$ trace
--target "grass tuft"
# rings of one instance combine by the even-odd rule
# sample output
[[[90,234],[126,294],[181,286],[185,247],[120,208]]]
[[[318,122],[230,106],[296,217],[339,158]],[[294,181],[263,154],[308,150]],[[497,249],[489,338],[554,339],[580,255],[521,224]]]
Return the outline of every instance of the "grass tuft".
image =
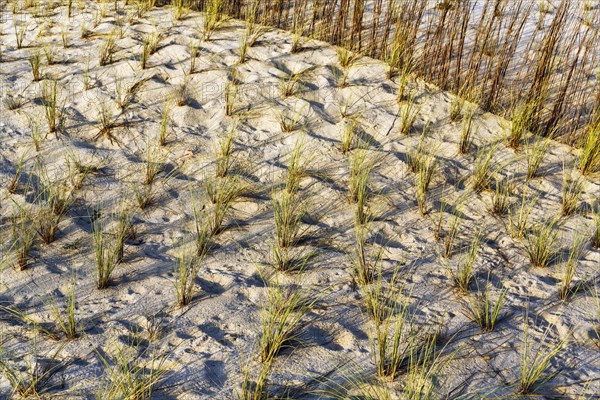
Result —
[[[565,217],[570,216],[577,211],[579,198],[584,188],[585,181],[580,177],[574,178],[573,173],[569,174],[563,170],[562,204],[561,202],[561,215]]]
[[[546,221],[530,231],[525,233],[524,246],[527,254],[533,267],[547,267],[555,260],[557,253],[555,246],[558,236],[558,219],[554,218]]]
[[[558,355],[563,348],[566,340],[562,339],[552,343],[549,338],[550,328],[546,330],[541,340],[531,338],[529,332],[529,326],[527,320],[523,327],[523,333],[521,343],[521,353],[520,372],[518,394],[530,394],[534,393],[544,384],[555,375],[552,373],[548,373],[552,360]],[[537,349],[534,349],[533,343],[538,343]]]
[[[497,324],[503,305],[504,305],[507,292],[507,289],[502,289],[496,299],[493,299],[490,290],[490,284],[486,282],[484,289],[473,296],[467,303],[467,310],[469,318],[478,324],[482,331],[486,332],[490,332],[494,330]]]
[[[596,122],[591,124],[586,133],[581,146],[579,160],[579,169],[582,175],[589,175],[595,173],[600,172],[600,118],[597,118]]]
[[[452,277],[455,284],[459,291],[463,293],[467,293],[475,275],[474,270],[475,263],[480,247],[480,238],[478,233],[473,238],[471,243],[467,251],[464,255],[462,260],[458,264],[456,270],[452,272]]]

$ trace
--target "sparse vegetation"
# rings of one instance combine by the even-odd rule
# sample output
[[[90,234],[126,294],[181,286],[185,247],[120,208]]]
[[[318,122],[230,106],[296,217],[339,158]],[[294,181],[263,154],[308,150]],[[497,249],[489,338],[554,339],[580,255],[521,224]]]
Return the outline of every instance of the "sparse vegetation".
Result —
[[[600,240],[600,217],[595,194],[599,169],[598,1],[555,0],[393,1],[125,0],[0,0],[0,93],[0,398],[61,398],[77,396],[114,400],[185,396],[225,396],[246,400],[289,399],[433,400],[455,398],[551,396],[586,398],[598,392],[600,382],[591,378],[600,332],[596,258]],[[558,371],[565,375],[555,387],[543,388]],[[522,309],[532,310],[532,315],[520,330]]]

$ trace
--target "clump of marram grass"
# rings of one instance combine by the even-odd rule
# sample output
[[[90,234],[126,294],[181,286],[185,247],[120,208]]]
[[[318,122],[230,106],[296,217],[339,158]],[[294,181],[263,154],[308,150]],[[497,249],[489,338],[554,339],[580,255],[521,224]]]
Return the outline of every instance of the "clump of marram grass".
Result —
[[[57,63],[56,55],[51,45],[46,45],[43,47],[44,57],[45,55],[47,65],[53,65]]]
[[[159,137],[158,142],[159,146],[166,146],[168,142],[169,136],[170,117],[171,105],[171,101],[166,101],[163,109],[161,114],[161,118],[159,132]]]
[[[527,254],[533,267],[539,267],[541,268],[549,266],[555,259],[557,255],[557,250],[555,246],[558,236],[558,218],[550,219],[542,223],[525,233],[525,238],[523,242]]]
[[[164,167],[164,163],[166,156],[162,152],[160,148],[152,145],[148,141],[146,148],[143,171],[144,173],[143,185],[153,185],[158,175],[163,171]]]
[[[455,121],[459,119],[462,115],[462,111],[465,103],[465,99],[459,94],[459,95],[454,96],[451,102],[450,107],[450,111],[449,115],[450,121]]]
[[[72,151],[68,151],[66,156],[64,157],[68,172],[67,180],[68,180],[73,190],[78,190],[82,188],[87,177],[92,174],[100,171],[107,161],[106,159],[98,161],[93,159],[89,162],[82,161],[78,154]]]
[[[23,45],[25,37],[26,32],[28,27],[27,24],[18,22],[18,21],[19,20],[15,19],[13,20],[14,24],[14,28],[16,45],[17,49],[19,49],[23,48]]]
[[[369,186],[370,175],[375,166],[373,162],[367,158],[367,149],[361,148],[355,151],[349,162],[350,175],[349,180],[349,199],[351,203],[355,204],[355,223],[360,224],[366,223],[370,215],[368,208]]]
[[[451,272],[452,278],[458,290],[463,293],[468,293],[469,287],[475,276],[474,271],[475,262],[480,248],[480,238],[478,232],[473,238],[469,246],[462,259],[458,263],[455,270]]]
[[[191,11],[191,4],[192,6],[191,0],[174,0],[171,2],[173,9],[173,20],[177,21],[181,20],[188,16]]]
[[[173,93],[173,101],[177,106],[182,107],[188,105],[190,101],[189,84],[186,78],[183,82],[175,87]]]
[[[454,358],[456,352],[445,354],[450,341],[447,342],[443,347],[439,348],[438,344],[442,332],[442,327],[436,326],[433,330],[433,332],[429,331],[419,337],[416,344],[411,344],[407,361],[406,372],[402,394],[402,399],[432,399],[446,397],[438,388],[442,387],[445,381],[444,372],[448,365]]]
[[[492,297],[489,282],[486,282],[484,288],[467,301],[466,307],[468,317],[478,324],[482,331],[486,332],[490,332],[494,330],[498,322],[502,308],[505,302],[506,295],[508,290],[503,288],[495,299]]]
[[[356,118],[350,118],[345,120],[341,130],[340,137],[340,148],[343,154],[346,154],[355,148],[357,144],[357,122]]]
[[[268,283],[268,299],[261,311],[261,329],[259,341],[259,354],[261,362],[268,365],[273,363],[276,356],[287,347],[292,349],[301,342],[301,335],[307,326],[305,319],[319,298],[297,284],[283,284],[275,278],[271,278]]]
[[[565,171],[563,173],[562,202],[561,205],[561,215],[566,217],[571,215],[577,210],[578,206],[579,198],[583,190],[585,181],[580,177],[573,178],[573,173],[569,174]]]
[[[363,286],[362,290],[367,313],[373,322],[374,332],[371,339],[372,349],[377,375],[383,378],[387,378],[393,381],[401,372],[413,350],[411,346],[417,346],[416,332],[412,327],[412,316],[409,310],[411,305],[402,298],[402,287],[398,268],[396,268],[388,282],[384,277],[384,273],[381,263],[379,263],[373,284]]]
[[[229,75],[225,88],[224,93],[224,98],[225,112],[226,116],[233,116],[236,111],[236,101],[238,96],[239,90],[239,83],[237,77],[237,69],[232,68]]]
[[[494,215],[498,216],[502,216],[506,214],[510,208],[510,204],[511,186],[508,178],[501,179],[496,178],[494,182],[494,189],[491,195],[491,201],[490,212]]]
[[[29,58],[29,62],[32,69],[33,82],[38,82],[41,78],[41,71],[42,55],[40,51],[38,50],[34,50],[36,51],[33,51]]]
[[[427,202],[429,186],[437,169],[437,162],[434,156],[428,156],[421,162],[415,179],[416,181],[416,195],[419,211],[422,215],[426,215],[428,211]]]
[[[518,392],[520,394],[531,394],[536,392],[543,385],[555,375],[555,373],[548,373],[552,361],[564,347],[566,339],[561,339],[557,341],[551,341],[549,337],[552,326],[548,326],[541,339],[531,339],[529,332],[529,326],[526,314],[523,326],[523,334],[521,342],[521,356]]]
[[[579,261],[585,255],[585,246],[587,243],[587,238],[579,232],[574,238],[570,248],[568,257],[565,263],[558,295],[559,299],[563,300],[567,300],[576,294],[583,282],[573,285],[573,282]]]
[[[426,149],[428,145],[426,138],[426,129],[424,129],[422,133],[416,146],[413,146],[407,150],[406,155],[406,162],[409,169],[412,173],[417,173],[421,169],[424,162],[428,157]]]
[[[149,33],[145,35],[142,40],[142,48],[140,54],[140,69],[146,69],[147,67],[149,57],[156,52],[161,41],[163,37],[162,33],[155,31],[156,32]]]
[[[475,107],[468,107],[463,115],[461,133],[459,145],[459,154],[466,154],[468,153],[473,141],[472,136],[473,128],[473,119],[475,112]]]
[[[195,253],[198,258],[203,259],[209,252],[212,246],[211,229],[209,220],[203,210],[203,206],[200,205],[194,196],[192,196],[193,224],[193,234],[196,253]]]
[[[206,179],[204,183],[206,192],[210,201],[213,205],[212,210],[212,214],[210,218],[211,235],[216,235],[222,232],[224,228],[223,224],[234,202],[241,196],[245,189],[245,183],[237,176],[228,175],[223,178]]]
[[[347,80],[349,75],[350,69],[354,66],[361,56],[361,54],[356,52],[351,51],[343,47],[336,47],[336,53],[338,57],[339,63],[342,70],[341,76],[338,79],[338,87],[343,88],[347,86]]]
[[[57,81],[55,80],[47,80],[43,82],[42,89],[42,104],[44,108],[44,113],[48,126],[48,131],[52,133],[56,132],[59,126],[61,114],[59,103],[59,95]]]
[[[41,163],[38,165],[40,184],[40,190],[36,197],[36,201],[38,204],[39,210],[35,218],[37,231],[43,242],[46,244],[52,243],[55,239],[59,224],[70,208],[73,201],[72,191],[67,187],[66,183],[59,180],[51,181],[48,175],[46,166]]]
[[[66,340],[76,339],[81,333],[83,328],[81,322],[78,318],[77,308],[76,285],[76,277],[74,274],[66,289],[65,296],[64,305],[62,306],[57,305],[53,296],[48,302],[51,314],[54,320],[56,330],[62,334]]]
[[[299,200],[297,194],[282,191],[280,194],[273,193],[272,199],[275,229],[275,234],[273,246],[273,262],[276,269],[281,272],[289,272],[293,270],[299,270],[303,269],[305,262],[296,259],[292,253],[292,249],[297,246],[301,237],[301,219],[303,211],[303,205]]]
[[[526,134],[533,126],[534,113],[536,113],[537,105],[531,102],[527,102],[516,107],[513,113],[511,127],[508,137],[506,139],[506,144],[514,150],[518,150]]]
[[[63,345],[46,353],[41,353],[38,348],[36,341],[34,339],[33,349],[27,353],[18,355],[12,354],[5,350],[1,341],[0,344],[0,369],[10,385],[12,389],[11,396],[17,395],[21,398],[39,398],[51,391],[58,388],[59,384],[56,383],[52,384],[53,377],[61,371],[66,365],[65,361],[61,359],[60,354],[64,347]]]
[[[248,50],[250,46],[250,41],[251,39],[245,31],[241,38],[240,43],[238,47],[238,64],[245,64],[248,58]]]
[[[199,46],[196,40],[192,39],[188,44],[188,52],[190,56],[190,62],[187,74],[190,75],[195,73],[196,71],[196,64],[198,57],[200,53]]]
[[[291,152],[286,173],[286,191],[289,193],[295,193],[299,191],[301,182],[307,175],[307,170],[310,160],[305,158],[304,154],[306,148],[305,144],[306,142],[305,137],[302,133],[297,139]]]
[[[309,73],[313,71],[316,67],[309,67],[297,72],[293,72],[289,73],[286,77],[282,78],[280,83],[282,96],[285,97],[296,96],[301,91],[302,85],[302,80],[307,77]]]
[[[261,363],[259,357],[254,357],[251,361],[242,365],[241,370],[241,380],[239,390],[236,397],[237,400],[260,400],[269,398],[269,378],[272,368],[272,363]]]
[[[443,252],[442,254],[444,258],[450,258],[453,254],[454,248],[458,235],[461,223],[460,212],[460,205],[454,208],[449,224],[447,228],[443,230],[442,234],[443,242]]]
[[[507,225],[510,236],[518,239],[522,238],[526,231],[529,217],[537,200],[537,196],[530,199],[527,198],[527,193],[525,190],[522,194],[519,207],[516,209],[509,207],[508,212],[508,223]]]
[[[116,39],[117,37],[115,29],[106,36],[100,48],[99,63],[100,66],[105,66],[113,62],[114,55],[116,52],[117,48]]]
[[[600,172],[600,117],[595,122],[591,123],[583,139],[583,142],[580,147],[579,166],[579,170],[582,175],[588,175]]]
[[[96,391],[95,399],[134,399],[138,400],[151,398],[156,387],[165,377],[169,369],[169,352],[159,349],[156,343],[151,342],[142,347],[142,343],[148,343],[139,337],[139,333],[133,333],[134,337],[128,339],[128,343],[111,345],[110,351],[96,352],[104,369],[100,384]]]
[[[177,276],[174,285],[176,290],[177,302],[178,306],[185,306],[189,304],[196,292],[196,279],[202,264],[203,252],[197,252],[192,256],[185,245],[178,256],[178,261],[175,270]]]
[[[145,83],[150,79],[148,78],[139,79],[131,84],[127,83],[122,78],[117,76],[115,79],[115,94],[116,102],[120,110],[123,111],[127,109],[131,104],[134,100],[136,95],[141,89]]]
[[[406,61],[399,70],[398,85],[398,89],[396,97],[396,101],[399,103],[407,100],[411,101],[411,94],[409,90],[409,82],[411,78],[415,68],[414,62],[411,60]]]
[[[528,181],[538,176],[538,171],[548,149],[550,143],[550,139],[548,138],[543,140],[534,140],[533,143],[528,146],[526,150],[527,162],[527,173],[526,177]]]
[[[5,187],[9,193],[14,194],[18,189],[20,185],[26,153],[24,151],[19,158],[15,169],[15,173],[7,183]]]
[[[592,225],[592,231],[590,240],[590,244],[592,247],[597,249],[600,248],[600,211],[595,211],[594,210],[592,220],[593,218]]]
[[[474,191],[479,192],[487,188],[494,174],[491,168],[491,162],[496,146],[492,146],[486,151],[482,149],[477,152],[477,155],[473,165],[472,174],[472,187]]]
[[[34,216],[30,206],[26,205],[19,205],[15,203],[16,211],[11,220],[12,239],[11,244],[11,250],[14,252],[16,261],[15,265],[19,271],[26,269],[29,262],[30,252],[33,246],[36,226],[34,222]]]
[[[108,139],[112,143],[119,142],[113,131],[117,126],[116,118],[112,109],[111,105],[105,102],[101,102],[98,106],[97,112],[98,114],[98,131],[95,137],[97,139],[104,137]]]
[[[371,232],[370,219],[361,225],[355,217],[354,232],[355,243],[354,248],[354,254],[351,258],[352,264],[351,274],[355,283],[362,286],[372,283],[378,266],[381,263],[384,249],[380,248],[377,250],[371,249],[368,242]]]
[[[273,192],[272,199],[275,227],[275,234],[276,242],[279,248],[286,248],[296,246],[299,239],[301,215],[301,206],[295,194],[284,191],[278,195]]]
[[[220,27],[225,20],[224,12],[224,8],[225,4],[222,0],[208,0],[205,5],[205,11],[204,18],[202,24],[198,29],[203,41],[209,41],[218,28]]]
[[[233,167],[233,163],[232,156],[234,149],[234,135],[235,129],[231,129],[229,133],[225,136],[221,138],[215,151],[215,174],[217,178],[222,178],[228,175],[231,171]]]
[[[291,109],[286,109],[279,114],[278,119],[279,124],[282,132],[286,133],[290,133],[302,128],[303,108],[298,109],[297,111],[295,107]]]
[[[96,283],[97,289],[105,289],[110,285],[113,273],[115,269],[120,262],[122,247],[119,246],[122,242],[119,237],[114,237],[104,230],[104,225],[99,218],[92,223],[92,230],[93,246],[96,270]],[[117,235],[123,235],[126,233],[117,231]]]
[[[7,109],[12,111],[16,110],[20,108],[25,104],[25,100],[22,95],[16,94],[10,89],[5,92],[4,98],[3,96],[2,101],[2,105]]]
[[[400,105],[401,108],[399,112],[399,130],[400,134],[405,135],[409,135],[414,127],[415,123],[420,111],[420,107],[418,107],[415,101],[414,95],[410,95],[408,99],[405,104]]]
[[[29,118],[28,125],[30,129],[29,134],[31,138],[32,143],[36,152],[40,152],[42,144],[44,142],[45,136],[41,135],[39,120],[31,118]]]
[[[448,377],[444,372],[454,358],[456,353],[447,351],[450,342],[440,347],[441,328],[437,326],[421,334],[415,327],[407,333],[407,342],[402,342],[400,348],[405,352],[399,355],[404,357],[396,373],[401,379],[401,385],[399,389],[389,376],[381,376],[387,379],[371,379],[368,372],[359,367],[348,367],[349,363],[336,369],[334,377],[325,379],[325,387],[322,391],[326,398],[338,400],[345,400],[349,398],[388,400],[398,398],[416,400],[429,400],[448,397],[442,390]],[[389,365],[389,370],[393,369]]]

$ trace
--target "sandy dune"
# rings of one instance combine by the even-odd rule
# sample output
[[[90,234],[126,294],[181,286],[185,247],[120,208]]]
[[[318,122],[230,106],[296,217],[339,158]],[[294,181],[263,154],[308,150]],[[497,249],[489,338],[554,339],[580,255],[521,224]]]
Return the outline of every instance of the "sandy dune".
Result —
[[[426,377],[432,398],[518,398],[521,360],[528,342],[536,355],[539,347],[560,346],[543,375],[554,374],[534,390],[542,398],[594,398],[600,391],[599,317],[598,279],[600,252],[589,244],[600,192],[598,176],[581,177],[577,170],[578,150],[550,140],[536,178],[526,179],[529,143],[514,151],[503,142],[511,123],[473,107],[472,141],[463,155],[458,150],[465,123],[448,118],[455,97],[421,81],[409,81],[409,99],[397,102],[398,81],[387,79],[384,63],[363,56],[347,69],[346,87],[335,47],[309,40],[301,51],[291,54],[291,35],[274,29],[264,32],[248,50],[246,62],[238,65],[240,44],[246,32],[245,23],[228,19],[204,42],[197,29],[205,16],[195,12],[174,23],[171,8],[157,8],[130,24],[124,11],[120,28],[112,7],[94,27],[94,3],[68,20],[63,8],[56,8],[47,19],[21,14],[25,47],[17,49],[11,10],[3,10],[1,80],[3,104],[0,113],[0,229],[4,268],[0,275],[0,341],[4,375],[0,380],[0,397],[8,399],[13,392],[6,365],[52,370],[39,389],[54,398],[126,398],[110,391],[112,364],[120,349],[132,363],[150,368],[153,353],[166,372],[158,377],[152,399],[231,399],[240,394],[246,365],[253,375],[265,364],[257,358],[270,292],[301,293],[313,301],[301,312],[297,340],[287,344],[274,358],[267,372],[271,397],[304,398],[350,398],[352,394],[371,389],[372,398],[409,398],[406,383],[417,371],[403,368],[394,381],[376,379],[374,323],[365,305],[366,292],[382,280],[403,289],[396,299],[407,307],[411,325],[402,340],[437,331],[435,369]],[[233,149],[226,179],[239,189],[206,257],[200,262],[192,303],[178,307],[176,288],[178,256],[193,249],[194,209],[209,221],[215,210],[205,189],[214,179],[219,147],[232,134]],[[563,176],[582,181],[576,212],[556,222],[556,256],[549,266],[533,268],[526,252],[527,238],[512,237],[510,216],[490,213],[494,188],[506,181],[512,215],[535,198],[526,228],[531,230],[561,213]],[[284,194],[295,149],[300,150],[298,202],[299,236],[290,253],[302,271],[278,272],[274,267],[273,193]],[[46,245],[35,231],[29,259],[23,271],[15,267],[13,231],[20,210],[30,210],[35,224],[49,200],[47,186],[64,195],[68,205],[53,242]],[[355,206],[349,199],[350,169],[361,154],[370,168],[365,240],[376,283],[362,284],[352,272],[356,261]],[[131,231],[126,235],[123,260],[116,265],[108,289],[98,289],[93,232],[97,220],[110,234],[118,211],[131,218]],[[467,304],[486,286],[494,300],[506,289],[504,306],[494,331],[485,332],[470,318]],[[415,195],[419,176],[408,168],[419,143],[436,165],[422,215]],[[57,328],[54,307],[62,308],[74,280],[79,337],[67,341]],[[572,244],[582,237],[587,238],[575,260],[574,290],[564,302],[558,296]],[[59,127],[49,135],[43,94],[55,79],[58,89]],[[453,276],[466,261],[474,238],[479,238],[472,274],[465,292],[458,289]],[[491,148],[490,177],[479,191],[473,189],[473,171]],[[161,33],[159,44],[142,71],[139,60],[145,34]],[[120,29],[112,62],[100,67],[99,56],[113,29]],[[32,82],[31,56],[41,51],[41,78]],[[458,229],[450,257],[444,257],[444,244],[453,224]],[[353,128],[353,146],[345,155],[340,141],[348,126]],[[164,109],[168,108],[166,144],[158,145]],[[190,42],[199,46],[195,69],[190,75]],[[400,132],[408,106],[415,123],[405,132]],[[111,119],[111,134],[101,131],[102,112]],[[185,104],[177,105],[174,96],[185,85]],[[142,209],[137,198],[151,191],[149,204]],[[148,163],[158,171],[145,185]],[[226,96],[236,94],[227,116]],[[283,132],[281,118],[289,122],[291,132]],[[55,54],[49,66],[43,48]],[[36,128],[41,136],[37,151],[34,142]],[[436,240],[436,227],[441,218],[441,238]],[[62,31],[66,32],[69,47],[63,48]],[[123,108],[118,107],[120,86]]]

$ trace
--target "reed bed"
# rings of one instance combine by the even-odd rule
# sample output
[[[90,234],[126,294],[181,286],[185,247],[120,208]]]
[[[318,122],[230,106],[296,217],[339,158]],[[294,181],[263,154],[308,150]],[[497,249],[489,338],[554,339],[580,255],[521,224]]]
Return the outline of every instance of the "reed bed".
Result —
[[[291,31],[294,35],[293,52],[301,51],[300,42],[312,39],[324,40],[340,47],[341,61],[355,59],[354,54],[362,54],[385,60],[389,63],[388,76],[392,77],[398,73],[402,76],[415,75],[479,104],[483,110],[508,114],[513,120],[510,141],[511,147],[518,148],[525,132],[531,131],[545,135],[559,135],[570,141],[583,134],[596,120],[600,98],[594,88],[597,82],[593,72],[600,53],[599,31],[594,28],[600,17],[597,7],[586,7],[574,0],[560,0],[550,13],[541,2],[530,0],[501,1],[479,0],[466,2],[406,0],[326,0],[318,2],[303,1],[282,3],[276,0],[256,1],[219,0],[204,1],[194,0],[190,6],[208,14],[200,30],[205,41],[209,40],[224,19],[225,15]],[[351,63],[345,63],[342,79],[346,76]],[[554,68],[559,59],[564,68]],[[172,1],[177,9],[182,1]]]

